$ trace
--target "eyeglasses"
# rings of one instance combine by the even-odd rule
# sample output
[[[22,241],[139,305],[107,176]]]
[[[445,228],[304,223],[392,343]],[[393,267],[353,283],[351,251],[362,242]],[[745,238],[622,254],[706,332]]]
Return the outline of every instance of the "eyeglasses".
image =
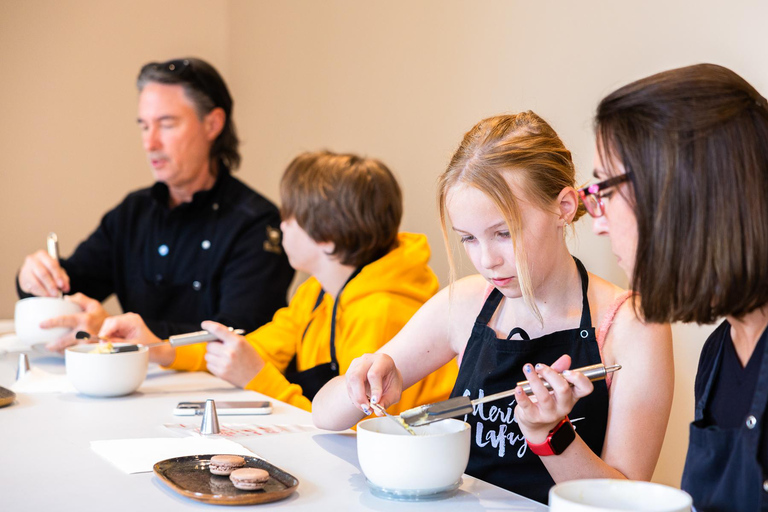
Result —
[[[592,217],[597,218],[604,215],[604,209],[603,198],[607,190],[611,188],[619,185],[629,180],[632,172],[628,172],[594,184],[589,185],[578,190],[579,195],[587,211]]]
[[[187,83],[210,98],[213,102],[215,106],[222,107],[226,112],[228,102],[222,96],[220,91],[221,87],[216,84],[209,78],[205,72],[196,72],[192,62],[188,59],[176,59],[161,63],[155,62],[149,63],[142,67],[140,72],[140,76],[150,70],[178,77],[180,80]]]

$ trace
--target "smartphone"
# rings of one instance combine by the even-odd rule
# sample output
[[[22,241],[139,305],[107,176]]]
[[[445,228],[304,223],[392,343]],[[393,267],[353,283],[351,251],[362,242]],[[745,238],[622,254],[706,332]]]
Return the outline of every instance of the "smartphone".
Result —
[[[216,409],[218,415],[262,415],[271,414],[272,410],[270,401],[215,401]],[[174,415],[189,416],[202,415],[205,407],[205,402],[179,402],[174,410]]]

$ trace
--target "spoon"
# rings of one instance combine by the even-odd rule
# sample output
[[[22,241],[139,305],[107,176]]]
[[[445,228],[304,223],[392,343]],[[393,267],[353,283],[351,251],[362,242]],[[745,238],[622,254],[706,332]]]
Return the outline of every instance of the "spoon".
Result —
[[[149,348],[169,345],[173,347],[183,346],[198,343],[209,342],[218,340],[217,336],[207,331],[203,330],[196,332],[170,336],[168,341],[164,341],[147,344],[143,344],[129,345],[117,347],[112,346],[109,353],[117,353],[138,351],[140,347],[145,347]],[[84,331],[78,331],[75,336],[79,340],[92,340],[111,344],[111,340],[92,335]],[[235,329],[229,326],[228,330],[236,334],[241,335],[246,332],[242,329]]]

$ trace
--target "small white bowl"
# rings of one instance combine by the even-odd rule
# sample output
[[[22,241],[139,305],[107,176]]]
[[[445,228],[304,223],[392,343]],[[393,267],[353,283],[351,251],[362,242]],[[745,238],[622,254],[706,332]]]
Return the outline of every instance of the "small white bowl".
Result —
[[[555,485],[549,491],[549,504],[551,512],[643,511],[648,512],[691,512],[692,500],[690,495],[681,490],[663,485],[648,482],[612,479],[589,479],[587,480],[574,480]]]
[[[146,376],[149,358],[149,351],[147,347],[139,347],[138,351],[109,354],[91,353],[99,344],[82,344],[68,347],[65,351],[65,364],[68,377],[76,389],[83,394],[96,397],[115,397],[129,394],[136,390],[143,382]],[[117,343],[113,346],[123,346],[128,345]]]
[[[470,447],[470,426],[465,422],[454,419],[440,421],[415,429],[418,435],[413,436],[386,417],[366,419],[357,425],[357,447],[360,466],[370,485],[388,493],[424,496],[457,487],[468,463]]]
[[[61,298],[47,297],[30,297],[18,301],[15,306],[14,321],[15,332],[20,340],[31,343],[38,343],[54,341],[67,334],[71,329],[64,327],[45,329],[40,328],[40,323],[46,320],[60,316],[81,313],[82,309],[79,305]]]

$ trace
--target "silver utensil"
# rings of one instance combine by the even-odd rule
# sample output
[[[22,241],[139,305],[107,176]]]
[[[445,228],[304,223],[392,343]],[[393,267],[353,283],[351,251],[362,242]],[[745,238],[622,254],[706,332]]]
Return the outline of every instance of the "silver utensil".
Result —
[[[377,403],[370,403],[371,407],[388,418],[390,419],[400,427],[407,431],[410,435],[417,435],[415,431],[399,416],[394,416],[387,412],[385,408]]]
[[[200,430],[201,435],[213,435],[220,434],[220,428],[214,399],[207,399],[205,405]]]
[[[48,255],[59,263],[59,252],[58,239],[56,233],[50,232],[47,237],[46,243]],[[58,298],[63,298],[63,293],[59,288],[58,293]]]
[[[476,405],[494,401],[514,395],[516,387],[520,386],[528,396],[534,394],[529,381],[521,381],[512,389],[472,400],[467,396],[455,397],[447,400],[410,409],[401,413],[400,417],[407,424],[411,426],[420,426],[444,419],[460,416],[472,413]],[[597,381],[605,379],[606,375],[621,369],[621,365],[604,366],[603,364],[597,364],[572,370],[570,371],[582,373],[592,381]],[[547,381],[543,382],[546,389],[551,391],[551,387]]]
[[[138,351],[140,347],[145,347],[150,348],[160,346],[167,346],[178,347],[192,344],[216,341],[220,338],[210,332],[203,330],[195,332],[170,336],[168,340],[154,343],[121,346],[117,347],[113,346],[109,353],[117,353]],[[84,331],[80,331],[75,334],[77,339],[96,341],[103,343],[111,343],[111,340],[90,335],[90,333]],[[236,329],[229,327],[229,331],[242,336],[246,332],[242,329]]]

